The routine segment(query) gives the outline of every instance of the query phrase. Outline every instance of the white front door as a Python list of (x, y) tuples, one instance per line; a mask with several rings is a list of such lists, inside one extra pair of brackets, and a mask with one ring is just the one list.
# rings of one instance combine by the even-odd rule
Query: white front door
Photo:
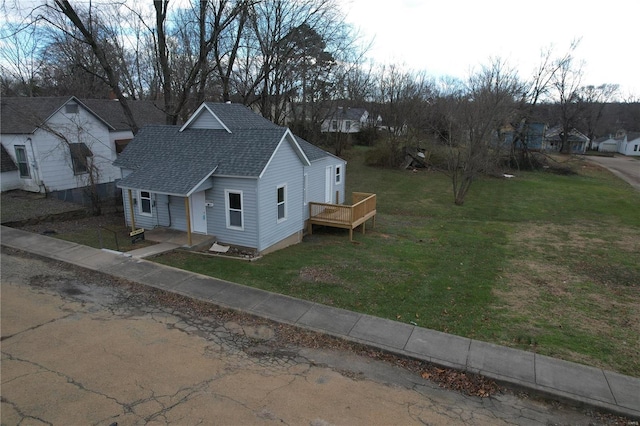
[(332, 195), (333, 189), (332, 182), (333, 172), (332, 174), (333, 169), (332, 166), (328, 166), (327, 168), (326, 166), (325, 179), (325, 203), (332, 203)]
[(207, 234), (206, 208), (205, 203), (205, 194), (204, 190), (199, 192), (195, 193), (190, 197), (190, 205), (191, 227), (193, 232)]

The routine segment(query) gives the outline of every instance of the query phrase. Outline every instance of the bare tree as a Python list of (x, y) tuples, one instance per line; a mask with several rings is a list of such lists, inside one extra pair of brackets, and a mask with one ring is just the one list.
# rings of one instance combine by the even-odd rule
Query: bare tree
[(465, 91), (451, 98), (447, 115), (449, 124), (448, 137), (448, 172), (451, 179), (455, 205), (463, 205), (467, 194), (474, 180), (482, 174), (493, 171), (501, 156), (501, 145), (497, 137), (502, 126), (509, 122), (515, 111), (515, 100), (522, 90), (522, 85), (515, 72), (507, 67), (500, 59), (496, 59), (476, 73), (469, 77)]
[(583, 111), (583, 121), (587, 136), (591, 141), (597, 137), (597, 128), (603, 116), (604, 110), (606, 106), (609, 102), (613, 101), (619, 90), (619, 85), (603, 84), (599, 86), (590, 85), (581, 88), (578, 101), (581, 105), (580, 111)]
[(402, 149), (406, 146), (418, 146), (424, 132), (427, 127), (425, 107), (434, 93), (433, 82), (422, 72), (407, 71), (394, 64), (381, 67), (377, 74), (377, 94), (375, 98), (377, 103), (380, 107), (380, 111), (384, 124), (384, 128), (382, 132), (387, 166), (398, 166), (404, 157)]
[(576, 126), (581, 113), (579, 108), (580, 90), (582, 82), (582, 63), (576, 63), (573, 53), (579, 42), (579, 40), (572, 43), (569, 53), (556, 61), (557, 67), (552, 79), (552, 84), (555, 90), (556, 101), (559, 108), (559, 118), (561, 129), (560, 137), (561, 141), (560, 151), (564, 153), (571, 153), (571, 146), (569, 142), (569, 137), (572, 129)]

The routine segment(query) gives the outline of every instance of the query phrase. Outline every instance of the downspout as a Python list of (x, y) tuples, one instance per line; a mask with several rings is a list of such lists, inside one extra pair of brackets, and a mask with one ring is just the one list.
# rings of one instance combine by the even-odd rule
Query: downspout
[(39, 166), (36, 160), (35, 150), (34, 150), (32, 138), (28, 136), (27, 140), (29, 143), (32, 153), (32, 162), (31, 166), (34, 171), (35, 179), (36, 183), (39, 188), (39, 192), (44, 192), (46, 195), (46, 189), (43, 182), (41, 180), (39, 170)]
[(134, 210), (133, 203), (132, 190), (128, 188), (128, 193), (129, 205), (131, 221), (131, 228), (132, 232), (136, 230), (135, 221)]

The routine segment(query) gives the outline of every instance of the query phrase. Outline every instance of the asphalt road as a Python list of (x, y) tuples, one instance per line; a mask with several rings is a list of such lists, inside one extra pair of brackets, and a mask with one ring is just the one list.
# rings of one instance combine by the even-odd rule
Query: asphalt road
[(587, 156), (585, 158), (606, 168), (619, 177), (627, 182), (636, 189), (640, 191), (640, 159), (632, 157), (628, 157), (619, 155), (613, 157)]
[(221, 312), (214, 307), (206, 314), (183, 302), (169, 303), (152, 292), (93, 272), (3, 249), (1, 258), (2, 424), (107, 425), (170, 424), (278, 424), (322, 426), (336, 424), (388, 425), (392, 424), (483, 425), (515, 424), (524, 425), (570, 424), (575, 425), (619, 424), (617, 419), (510, 392), (499, 393), (489, 398), (472, 397), (444, 389), (406, 369), (340, 349), (321, 347), (315, 349), (283, 343), (277, 325), (251, 317)]

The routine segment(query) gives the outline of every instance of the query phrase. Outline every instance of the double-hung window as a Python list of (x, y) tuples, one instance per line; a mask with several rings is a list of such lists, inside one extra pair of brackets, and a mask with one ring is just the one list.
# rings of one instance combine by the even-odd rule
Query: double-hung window
[(336, 184), (340, 184), (342, 181), (342, 170), (341, 166), (336, 166), (335, 171), (335, 182)]
[(277, 187), (277, 221), (280, 222), (286, 219), (286, 185), (282, 185)]
[(90, 158), (94, 155), (89, 148), (85, 143), (73, 143), (69, 144), (73, 170), (75, 175), (87, 173), (89, 169), (89, 164)]
[(30, 175), (26, 150), (25, 146), (21, 145), (15, 147), (15, 151), (16, 155), (17, 163), (19, 170), (20, 178), (30, 178)]
[(151, 193), (147, 191), (140, 191), (139, 196), (139, 200), (140, 214), (146, 216), (152, 216), (152, 202)]
[(227, 228), (230, 228), (242, 230), (243, 228), (243, 195), (242, 191), (225, 190), (226, 198), (226, 209), (227, 213), (226, 216)]

